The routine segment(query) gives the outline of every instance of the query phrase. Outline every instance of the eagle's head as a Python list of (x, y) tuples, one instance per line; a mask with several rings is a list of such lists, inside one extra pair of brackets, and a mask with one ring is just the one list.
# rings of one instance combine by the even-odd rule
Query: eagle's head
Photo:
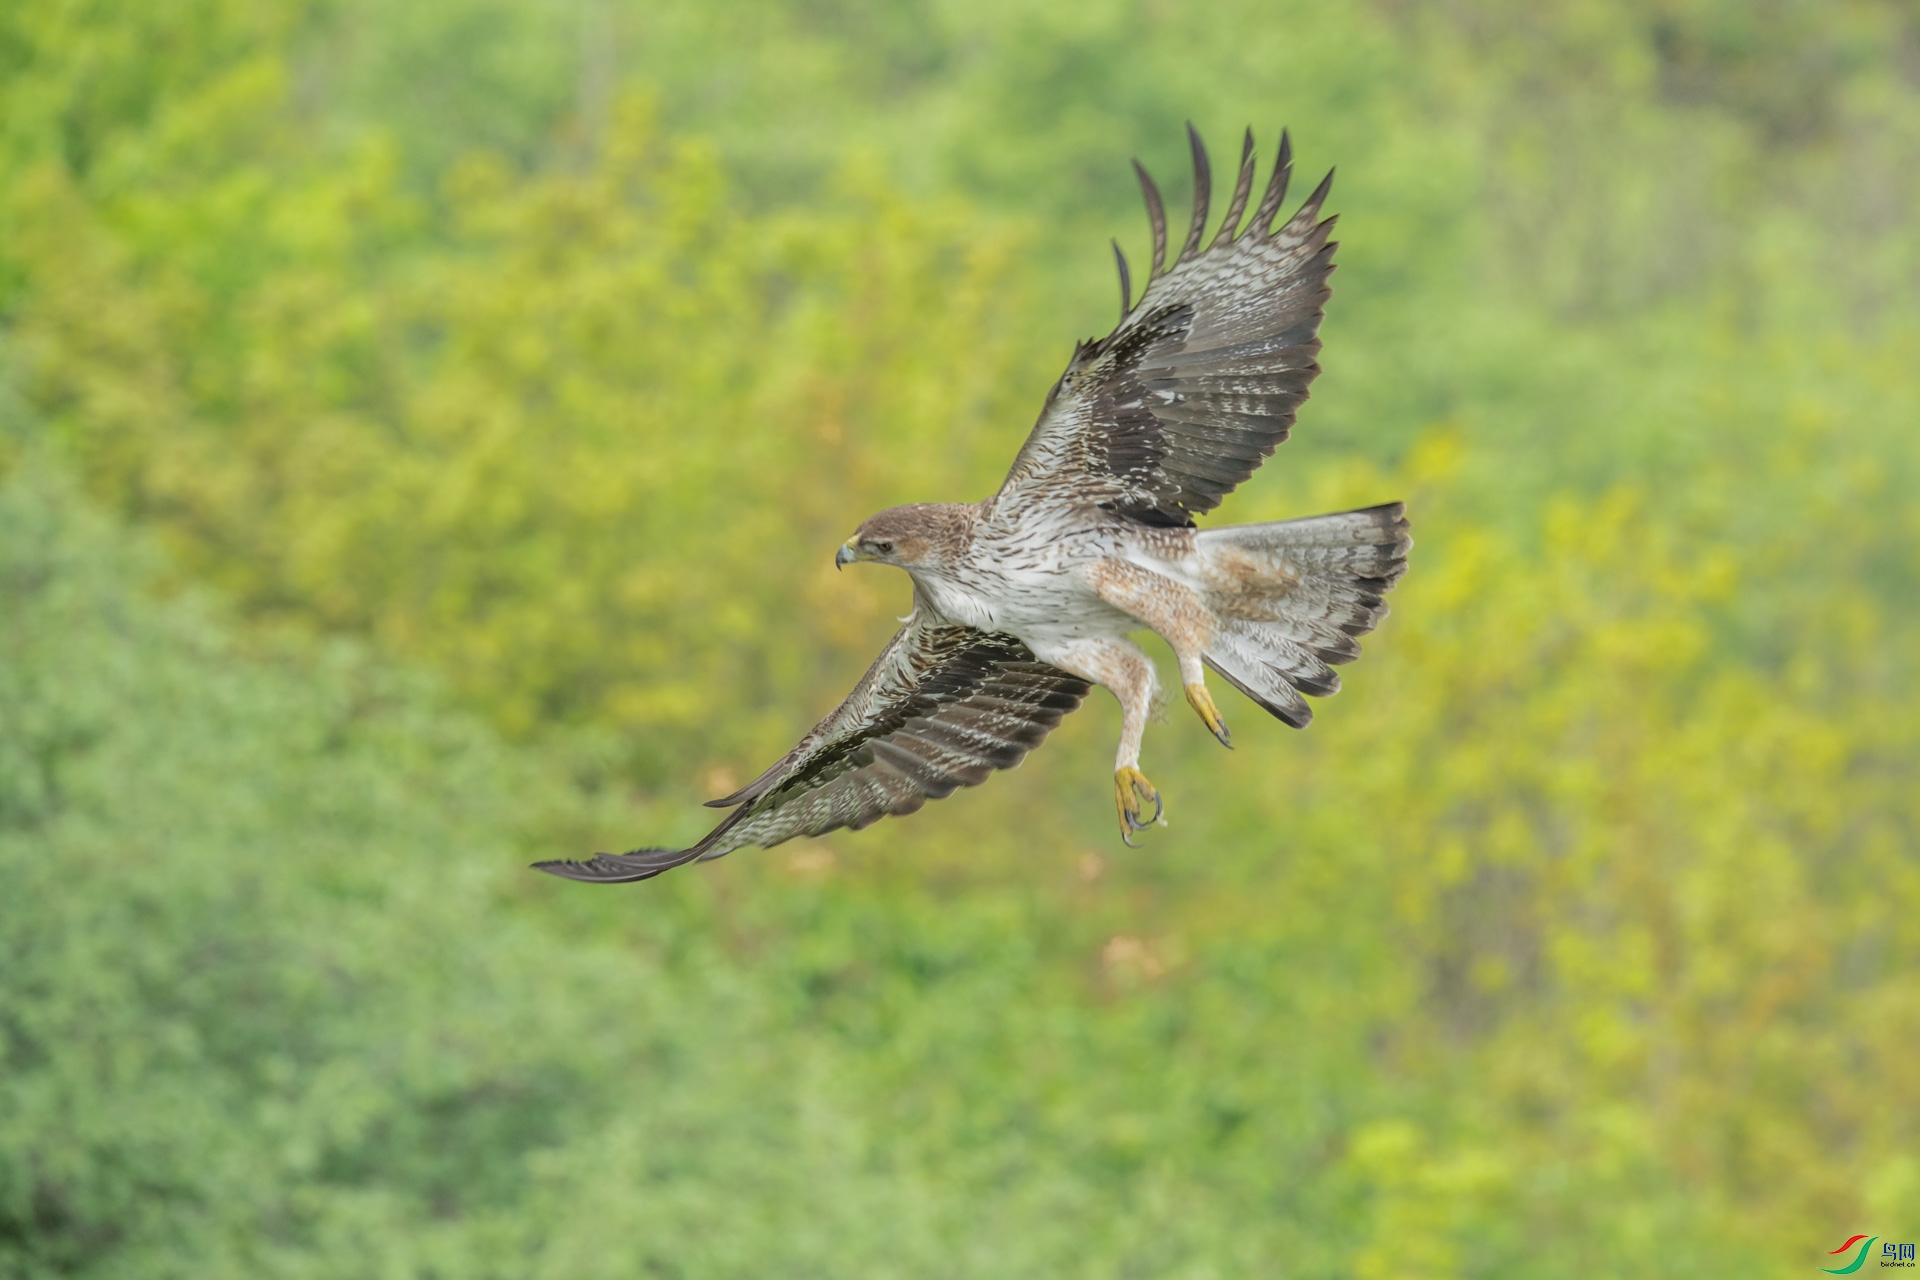
[(838, 568), (861, 560), (894, 565), (910, 570), (937, 570), (959, 562), (971, 537), (973, 508), (964, 504), (913, 504), (888, 509), (868, 518), (842, 546), (835, 557)]

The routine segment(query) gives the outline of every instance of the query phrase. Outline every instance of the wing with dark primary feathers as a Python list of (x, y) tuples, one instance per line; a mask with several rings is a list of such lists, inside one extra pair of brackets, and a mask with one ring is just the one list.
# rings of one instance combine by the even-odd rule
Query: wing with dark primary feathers
[(748, 845), (770, 847), (796, 836), (816, 836), (838, 828), (861, 829), (885, 816), (910, 814), (929, 801), (984, 781), (993, 771), (1015, 767), (1088, 694), (1089, 683), (1038, 660), (1018, 639), (955, 625), (924, 625), (911, 620), (891, 641), (845, 701), (780, 761), (743, 790), (710, 804), (737, 808), (701, 841), (683, 850), (643, 849), (620, 855), (596, 854), (590, 860), (534, 863), (538, 869), (574, 880), (609, 883), (644, 880), (687, 862), (718, 857)]
[(1238, 177), (1224, 221), (1205, 250), (1201, 246), (1208, 219), (1210, 168), (1204, 145), (1188, 125), (1195, 172), (1195, 205), (1190, 228), (1171, 268), (1166, 266), (1167, 226), (1163, 202), (1149, 174), (1136, 163), (1154, 236), (1148, 285), (1138, 303), (1129, 300), (1129, 272), (1116, 244), (1123, 293), (1121, 321), (1108, 337), (1079, 344), (994, 503), (1096, 506), (1147, 525), (1188, 526), (1247, 478), (1286, 436), (1318, 370), (1319, 328), (1336, 244), (1327, 241), (1334, 219), (1318, 220), (1332, 172), (1285, 225), (1272, 229), (1285, 195), (1291, 166), (1290, 144), (1284, 132), (1272, 176), (1250, 222), (1240, 228), (1255, 173), (1252, 134), (1247, 133)]

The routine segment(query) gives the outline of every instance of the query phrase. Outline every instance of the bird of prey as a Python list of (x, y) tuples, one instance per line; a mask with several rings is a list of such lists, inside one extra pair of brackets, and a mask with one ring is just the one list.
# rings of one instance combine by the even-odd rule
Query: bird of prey
[(1137, 300), (1117, 241), (1122, 317), (1108, 336), (1079, 343), (999, 491), (981, 502), (898, 506), (868, 518), (836, 552), (837, 565), (866, 562), (902, 567), (913, 580), (913, 611), (847, 698), (781, 759), (745, 787), (709, 804), (732, 812), (693, 846), (535, 864), (551, 874), (600, 884), (643, 880), (689, 862), (905, 814), (1019, 763), (1098, 684), (1118, 698), (1122, 719), (1113, 787), (1122, 840), (1161, 818), (1162, 798), (1138, 766), (1144, 726), (1160, 692), (1155, 666), (1129, 633), (1153, 630), (1176, 655), (1187, 701), (1224, 746), (1231, 737), (1204, 680), (1208, 668), (1287, 725), (1304, 728), (1313, 714), (1301, 695), (1331, 696), (1340, 686), (1333, 666), (1358, 657), (1358, 640), (1387, 614), (1382, 596), (1404, 572), (1411, 541), (1402, 503), (1278, 522), (1202, 529), (1195, 525), (1285, 440), (1317, 372), (1318, 332), (1333, 267), (1332, 218), (1319, 219), (1333, 173), (1276, 229), (1292, 165), (1287, 135), (1251, 219), (1242, 224), (1257, 168), (1249, 130), (1224, 220), (1208, 241), (1210, 167), (1202, 140), (1189, 124), (1195, 191), (1192, 219), (1171, 263), (1165, 207), (1150, 174), (1135, 161), (1153, 236), (1148, 284)]

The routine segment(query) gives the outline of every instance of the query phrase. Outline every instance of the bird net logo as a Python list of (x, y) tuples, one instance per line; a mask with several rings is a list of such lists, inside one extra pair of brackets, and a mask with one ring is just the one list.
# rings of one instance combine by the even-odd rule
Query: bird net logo
[(1878, 1261), (1881, 1268), (1898, 1267), (1911, 1268), (1916, 1266), (1916, 1247), (1914, 1242), (1901, 1243), (1890, 1241), (1881, 1242), (1879, 1237), (1854, 1235), (1837, 1248), (1829, 1251), (1829, 1256), (1850, 1255), (1850, 1260), (1839, 1266), (1819, 1268), (1826, 1274), (1845, 1275), (1860, 1272), (1871, 1254), (1876, 1243), (1880, 1243)]

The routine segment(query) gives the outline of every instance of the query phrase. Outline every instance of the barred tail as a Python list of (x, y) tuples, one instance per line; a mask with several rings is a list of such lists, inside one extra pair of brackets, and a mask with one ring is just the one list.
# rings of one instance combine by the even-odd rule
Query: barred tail
[(1381, 597), (1405, 573), (1411, 541), (1403, 503), (1395, 502), (1365, 509), (1282, 522), (1226, 527), (1202, 531), (1196, 540), (1214, 590), (1219, 627), (1206, 653), (1207, 665), (1275, 716), (1296, 728), (1308, 725), (1313, 712), (1301, 695), (1331, 696), (1341, 685), (1332, 667), (1360, 656), (1356, 638), (1372, 630), (1389, 612)]

